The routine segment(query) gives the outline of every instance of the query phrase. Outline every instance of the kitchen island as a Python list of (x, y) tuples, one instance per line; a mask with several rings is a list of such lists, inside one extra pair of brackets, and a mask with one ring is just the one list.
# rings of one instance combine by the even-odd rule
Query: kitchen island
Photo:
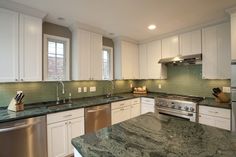
[(155, 113), (150, 113), (143, 115), (98, 131), (94, 133), (85, 135), (72, 139), (72, 143), (75, 149), (75, 157), (83, 156), (84, 157), (128, 157), (208, 157), (212, 156), (217, 157), (236, 157), (236, 135), (231, 132), (207, 126), (177, 118), (169, 118), (167, 117), (161, 118)]

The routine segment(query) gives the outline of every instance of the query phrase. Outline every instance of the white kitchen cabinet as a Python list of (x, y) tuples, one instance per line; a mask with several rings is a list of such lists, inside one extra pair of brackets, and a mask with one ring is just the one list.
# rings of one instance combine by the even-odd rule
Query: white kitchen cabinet
[(112, 125), (118, 123), (119, 123), (126, 120), (130, 119), (130, 112), (131, 114), (130, 106), (126, 107), (124, 107), (112, 110)]
[(141, 98), (141, 114), (144, 114), (149, 112), (153, 112), (154, 114), (155, 110), (155, 100), (152, 98)]
[(202, 53), (201, 46), (201, 30), (196, 30), (194, 31), (189, 32), (182, 34), (180, 34), (180, 55), (185, 56), (197, 54), (201, 54)]
[(72, 138), (80, 136), (84, 134), (84, 109), (76, 109), (78, 110), (74, 110), (56, 113), (47, 115), (47, 124), (48, 148), (48, 157), (64, 157), (69, 155), (73, 153), (73, 147), (71, 143)]
[(179, 55), (179, 37), (177, 36), (174, 36), (170, 37), (162, 39), (162, 58), (166, 58), (177, 57), (175, 56)]
[(230, 66), (231, 62), (230, 41), (230, 27), (229, 23), (224, 23), (205, 28), (202, 31), (202, 42), (203, 46), (202, 55), (202, 75), (203, 79), (230, 79)]
[(1, 23), (0, 36), (0, 52), (1, 50), (0, 59), (0, 82), (12, 82), (16, 81), (17, 78), (18, 80), (18, 40), (19, 42), (18, 35), (18, 13), (14, 12), (4, 9), (0, 8), (0, 19)]
[(139, 116), (141, 113), (141, 107), (140, 98), (135, 98), (137, 99), (131, 99), (131, 113), (130, 118), (133, 118)]
[(236, 61), (236, 43), (235, 45), (236, 41), (236, 13), (232, 13), (234, 14), (231, 14), (231, 59), (232, 61)]
[(167, 77), (167, 69), (166, 65), (162, 64), (159, 64), (158, 62), (161, 58), (161, 41), (154, 41), (147, 44), (145, 44), (139, 45), (139, 65), (140, 75), (140, 79), (166, 79)]
[(20, 77), (21, 81), (41, 81), (42, 79), (42, 19), (37, 18), (30, 16), (22, 14), (20, 14), (20, 49), (19, 53), (20, 61)]
[(139, 45), (139, 79), (147, 79), (148, 77), (148, 72), (147, 68), (148, 70), (147, 66), (148, 62), (147, 53), (147, 44), (143, 44)]
[(147, 54), (148, 61), (147, 63), (148, 79), (166, 79), (167, 77), (167, 70), (165, 65), (163, 64), (158, 63), (158, 61), (162, 58), (161, 47), (161, 41), (159, 40), (157, 41), (155, 41), (148, 43)]
[(0, 33), (1, 38), (0, 47), (1, 54), (0, 55), (0, 63), (2, 64), (0, 67), (0, 82), (4, 82), (27, 81), (42, 81), (42, 19), (37, 18), (0, 8), (0, 19), (2, 23)]
[(72, 79), (75, 80), (101, 80), (102, 78), (102, 36), (91, 32), (80, 29), (74, 29), (72, 32), (72, 43), (73, 41), (72, 48)]
[(200, 105), (199, 108), (199, 123), (203, 124), (220, 128), (228, 130), (232, 129), (231, 128), (231, 118), (230, 109), (225, 109), (213, 107), (203, 106)]
[(133, 43), (121, 40), (117, 39), (119, 40), (115, 40), (115, 78), (118, 79), (138, 79), (139, 77), (139, 66), (138, 49), (138, 45)]

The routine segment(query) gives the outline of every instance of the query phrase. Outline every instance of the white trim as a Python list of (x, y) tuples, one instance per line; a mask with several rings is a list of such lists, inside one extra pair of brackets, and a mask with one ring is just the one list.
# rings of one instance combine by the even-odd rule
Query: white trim
[(68, 38), (56, 36), (45, 34), (44, 35), (44, 39), (43, 37), (44, 43), (43, 41), (44, 45), (43, 60), (43, 80), (46, 81), (58, 81), (56, 80), (49, 80), (47, 79), (48, 77), (47, 71), (48, 67), (47, 63), (48, 57), (47, 58), (48, 54), (47, 54), (48, 52), (48, 48), (47, 43), (48, 39), (52, 39), (62, 41), (64, 42), (66, 47), (65, 46), (66, 56), (66, 79), (62, 81), (69, 81), (70, 79), (70, 39)]
[[(114, 78), (114, 74), (113, 76), (114, 67), (113, 69), (114, 65), (114, 62), (113, 57), (114, 59), (113, 55), (114, 57), (113, 48), (108, 46), (104, 46), (101, 48), (109, 50), (111, 54), (111, 59), (110, 57), (111, 63), (111, 65), (110, 70), (111, 68), (110, 75), (110, 80), (113, 80)], [(102, 52), (103, 52), (103, 51), (102, 50)], [(104, 79), (103, 78), (103, 80), (104, 80)]]

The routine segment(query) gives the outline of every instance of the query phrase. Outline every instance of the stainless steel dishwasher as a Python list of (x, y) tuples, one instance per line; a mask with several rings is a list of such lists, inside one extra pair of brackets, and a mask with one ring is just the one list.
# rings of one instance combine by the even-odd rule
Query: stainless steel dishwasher
[(89, 133), (94, 132), (100, 129), (111, 125), (111, 109), (110, 104), (106, 104), (104, 105), (103, 105), (92, 107), (85, 108), (85, 133)]
[(46, 128), (46, 120), (45, 116), (39, 116), (41, 117), (37, 117), (20, 120), (9, 122), (4, 123), (0, 123), (0, 146), (1, 150), (0, 153), (0, 157), (47, 157), (47, 153)]

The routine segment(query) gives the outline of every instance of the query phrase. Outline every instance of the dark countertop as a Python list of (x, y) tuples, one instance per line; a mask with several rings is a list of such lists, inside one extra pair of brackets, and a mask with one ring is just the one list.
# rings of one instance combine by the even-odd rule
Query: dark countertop
[(177, 118), (159, 119), (157, 114), (153, 113), (149, 113), (137, 117), (98, 131), (96, 133), (88, 134), (72, 139), (72, 144), (81, 155), (85, 157), (136, 157), (187, 157), (236, 157), (236, 135), (224, 130), (192, 122)]
[(214, 98), (205, 98), (204, 100), (198, 103), (200, 105), (212, 107), (223, 108), (227, 109), (231, 109), (231, 102), (227, 103), (222, 103), (216, 102)]
[(145, 95), (141, 95), (129, 93), (121, 93), (123, 94), (118, 94), (113, 96), (120, 96), (123, 98), (113, 99), (114, 100), (107, 99), (103, 96), (90, 97), (77, 99), (74, 99), (71, 106), (67, 106), (56, 109), (49, 109), (48, 106), (56, 105), (55, 104), (55, 102), (51, 103), (42, 103), (25, 105), (25, 110), (23, 111), (18, 112), (8, 111), (6, 107), (2, 108), (0, 108), (0, 123), (5, 122), (21, 119), (39, 116), (48, 114), (53, 113), (65, 111), (75, 109), (83, 108), (93, 106), (110, 103), (112, 102), (125, 100), (133, 98), (144, 97), (148, 97), (153, 98), (159, 95), (164, 94), (162, 93), (149, 93)]

